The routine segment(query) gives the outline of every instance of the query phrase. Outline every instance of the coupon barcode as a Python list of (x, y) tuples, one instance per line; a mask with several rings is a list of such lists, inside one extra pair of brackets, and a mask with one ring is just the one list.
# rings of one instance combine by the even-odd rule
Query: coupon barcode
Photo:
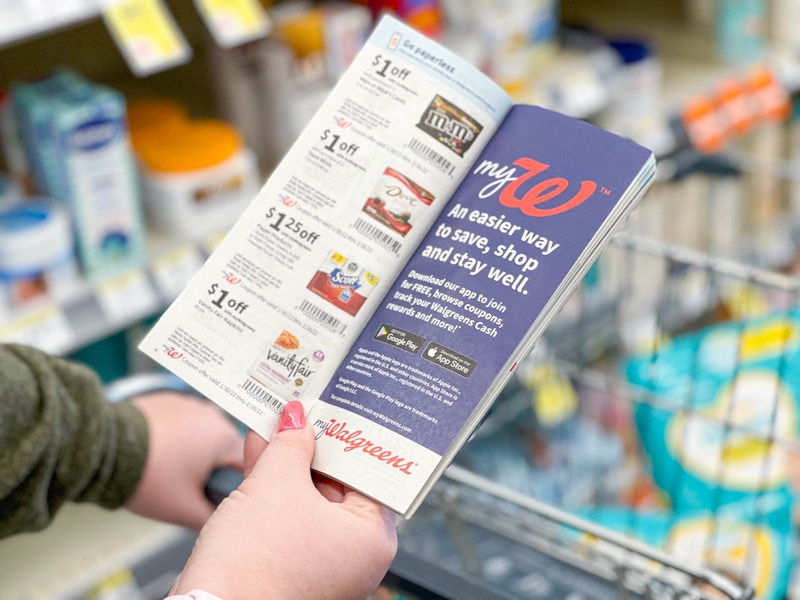
[(375, 242), (381, 246), (396, 254), (403, 245), (378, 226), (359, 218), (354, 224), (353, 228), (369, 240)]
[(272, 394), (265, 388), (255, 381), (248, 378), (242, 383), (241, 388), (247, 395), (277, 414), (280, 414), (285, 404), (283, 400)]
[(451, 176), (455, 171), (455, 167), (449, 160), (421, 141), (413, 138), (407, 145), (408, 149), (412, 151), (417, 156), (444, 173)]
[(344, 333), (347, 325), (337, 318), (312, 303), (305, 300), (300, 303), (299, 309), (302, 314), (310, 318), (327, 329), (338, 334)]

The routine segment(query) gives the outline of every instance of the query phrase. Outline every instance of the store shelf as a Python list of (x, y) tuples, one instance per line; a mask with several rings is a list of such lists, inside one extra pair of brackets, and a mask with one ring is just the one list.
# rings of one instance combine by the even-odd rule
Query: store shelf
[(16, 0), (0, 0), (0, 49), (22, 42), (31, 38), (40, 36), (96, 18), (100, 13), (102, 3), (98, 0), (28, 0), (24, 1)]
[(156, 315), (165, 309), (199, 268), (224, 234), (218, 233), (207, 237), (202, 241), (180, 241), (165, 239), (152, 242), (147, 264), (127, 269), (106, 278), (92, 281), (80, 279), (66, 297), (57, 299), (42, 297), (5, 312), (0, 311), (0, 341), (24, 343), (53, 354), (66, 355), (128, 328), (149, 317)]
[[(556, 509), (516, 498), (499, 500), (458, 475), (443, 482), (417, 517), (402, 527), (400, 551), (384, 583), (411, 598), (626, 598), (656, 597), (667, 588), (671, 597), (695, 597), (697, 583), (715, 579), (714, 565), (695, 570), (644, 550), (638, 562), (624, 562), (643, 549), (590, 527), (586, 531), (552, 519)], [(634, 271), (630, 265), (664, 263), (662, 280), (649, 270), (660, 296), (625, 285), (588, 307), (582, 306), (554, 323), (543, 338), (562, 369), (588, 390), (598, 377), (586, 364), (605, 359), (616, 369), (608, 354), (624, 348), (636, 317), (658, 313), (644, 325), (668, 335), (701, 326), (728, 305), (724, 284), (733, 283), (796, 301), (798, 294), (793, 276), (772, 274), (787, 261), (767, 262), (740, 237), (738, 262), (713, 258), (706, 247), (687, 250), (677, 240), (657, 240), (653, 230), (618, 236), (614, 249), (629, 262), (621, 261), (626, 284), (646, 282), (643, 266)], [(191, 548), (193, 533), (144, 520), (120, 511), (112, 513), (85, 506), (68, 506), (47, 531), (0, 542), (0, 596), (73, 600), (120, 570), (129, 570), (147, 598), (161, 598)], [(102, 281), (82, 281), (65, 301), (44, 300), (0, 315), (0, 340), (26, 342), (56, 354), (69, 354), (130, 327), (163, 311), (212, 250), (214, 243), (157, 241), (146, 264)], [(591, 0), (569, 0), (561, 3), (571, 22), (609, 37), (644, 39), (656, 47), (663, 67), (659, 104), (661, 128), (639, 142), (654, 149), (663, 168), (678, 162), (675, 151), (689, 148), (688, 137), (676, 119), (687, 100), (714, 89), (719, 82), (745, 73), (746, 66), (725, 64), (716, 55), (710, 22), (681, 20), (688, 6), (711, 5), (705, 0), (650, 2), (645, 10), (638, 0), (598, 3)], [(110, 45), (100, 20), (101, 0), (0, 0), (0, 54), (6, 48), (8, 79), (26, 63), (12, 46), (90, 21), (98, 21), (85, 28)], [(591, 121), (608, 107), (614, 90), (606, 53), (580, 55), (564, 52), (543, 92), (546, 107)], [(178, 89), (205, 114), (211, 111), (200, 57), (190, 69), (131, 82), (128, 71), (118, 78), (124, 91), (160, 92), (168, 77), (171, 92)], [(532, 398), (519, 396), (515, 402), (498, 403), (476, 439), (503, 434), (503, 426), (525, 417)], [(767, 55), (763, 57), (790, 93), (800, 92), (800, 56)], [(594, 399), (623, 393), (617, 371), (590, 390)], [(652, 566), (654, 559), (668, 563), (657, 579), (638, 566)], [(686, 197), (659, 199), (665, 210), (689, 204)], [(747, 591), (720, 583), (733, 597), (746, 597)], [(796, 231), (785, 234), (773, 227), (774, 237), (796, 239)], [(691, 303), (702, 292), (700, 311)], [(95, 58), (77, 54), (76, 63)], [(601, 549), (590, 540), (608, 542)], [(195, 12), (188, 2), (180, 10)], [(677, 228), (687, 222), (674, 219)]]
[(40, 532), (20, 535), (0, 541), (0, 578), (3, 598), (24, 598), (30, 600), (76, 600), (103, 581), (123, 571), (131, 574), (137, 587), (143, 590), (149, 588), (158, 593), (147, 598), (163, 597), (185, 562), (194, 542), (195, 534), (185, 529), (142, 518), (124, 510), (114, 511), (103, 510), (93, 505), (69, 504), (62, 509), (48, 528)]

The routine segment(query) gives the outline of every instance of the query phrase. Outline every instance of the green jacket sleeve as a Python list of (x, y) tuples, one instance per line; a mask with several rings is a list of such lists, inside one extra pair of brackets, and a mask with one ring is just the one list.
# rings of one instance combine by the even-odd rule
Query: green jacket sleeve
[(147, 429), (144, 417), (130, 402), (111, 403), (104, 397), (101, 383), (93, 371), (82, 365), (52, 356), (26, 346), (0, 344), (0, 539), (16, 533), (41, 529), (49, 523), (59, 508), (67, 501), (92, 502), (107, 508), (116, 508), (124, 504), (134, 491), (142, 474), (147, 454)]

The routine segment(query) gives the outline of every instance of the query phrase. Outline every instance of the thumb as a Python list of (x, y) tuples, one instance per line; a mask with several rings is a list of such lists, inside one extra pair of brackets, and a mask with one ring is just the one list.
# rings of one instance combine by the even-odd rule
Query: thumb
[(253, 430), (248, 430), (244, 443), (243, 470), (245, 478), (249, 475), (258, 459), (268, 446), (268, 442)]
[(315, 441), (312, 427), (307, 423), (303, 404), (299, 401), (295, 400), (287, 403), (281, 414), (276, 431), (266, 448), (256, 462), (252, 473), (258, 476), (259, 471), (269, 470), (271, 477), (300, 472), (308, 472), (310, 480), (310, 467), (314, 454)]

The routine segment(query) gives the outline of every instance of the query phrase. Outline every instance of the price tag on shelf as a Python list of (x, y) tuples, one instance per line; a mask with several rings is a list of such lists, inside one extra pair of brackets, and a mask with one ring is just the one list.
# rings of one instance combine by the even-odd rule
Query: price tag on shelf
[(155, 258), (151, 263), (151, 269), (157, 285), (164, 299), (170, 301), (177, 297), (186, 285), (191, 277), (202, 267), (203, 259), (198, 249), (193, 244), (186, 244), (166, 252)]
[(215, 40), (221, 47), (232, 47), (264, 37), (270, 32), (270, 22), (264, 9), (256, 0), (195, 0), (195, 6)]
[(88, 599), (101, 600), (117, 600), (134, 599), (143, 597), (142, 592), (138, 586), (135, 578), (130, 570), (123, 567), (100, 581), (91, 588), (84, 597)]
[(227, 231), (217, 231), (211, 233), (207, 235), (201, 240), (201, 244), (204, 250), (209, 254), (213, 253), (226, 236)]
[(532, 393), (533, 406), (539, 422), (546, 427), (553, 427), (565, 421), (576, 413), (578, 409), (578, 397), (569, 379), (556, 371), (553, 366), (539, 366), (531, 372), (526, 379), (525, 383)]
[(159, 300), (143, 269), (133, 269), (99, 282), (95, 289), (97, 299), (103, 313), (109, 322), (116, 324), (130, 323), (155, 312), (160, 305)]
[(191, 49), (176, 24), (171, 14), (161, 0), (110, 0), (103, 9), (103, 19), (111, 35), (134, 74), (141, 77), (184, 63), (191, 58)]
[(66, 352), (76, 344), (76, 337), (61, 308), (56, 304), (49, 302), (31, 309), (27, 309), (5, 322), (0, 322), (0, 340), (28, 345), (52, 354), (61, 354)]

